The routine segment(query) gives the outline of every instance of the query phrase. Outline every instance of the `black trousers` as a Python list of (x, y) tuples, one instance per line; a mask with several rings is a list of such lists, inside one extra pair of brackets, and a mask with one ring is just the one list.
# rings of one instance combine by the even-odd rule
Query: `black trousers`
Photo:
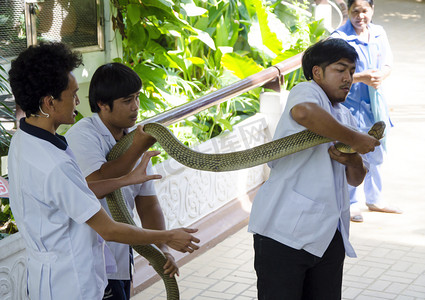
[[(130, 271), (130, 280), (118, 280), (108, 279), (108, 284), (106, 288), (105, 289), (104, 295), (102, 299), (105, 300), (129, 300), (130, 298), (132, 278), (132, 272)], [(129, 252), (130, 270), (132, 269), (132, 266), (134, 262), (133, 259), (133, 252), (131, 247), (129, 245)]]
[(337, 230), (334, 237), (322, 258), (313, 255), (303, 250), (297, 250), (282, 244), (272, 239), (256, 234), (254, 237), (254, 242), (255, 256), (254, 265), (257, 275), (258, 300), (340, 300), (341, 296), (343, 265), (345, 253), (342, 237), (339, 231)]
[(106, 288), (105, 287), (105, 291), (104, 295), (102, 299), (105, 300), (129, 300), (130, 298), (131, 280), (114, 280), (110, 279)]

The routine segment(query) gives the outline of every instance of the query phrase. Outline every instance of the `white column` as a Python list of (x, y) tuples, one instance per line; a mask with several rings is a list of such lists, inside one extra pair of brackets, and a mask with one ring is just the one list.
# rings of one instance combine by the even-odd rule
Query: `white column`
[(322, 4), (314, 5), (314, 14), (315, 20), (319, 20), (323, 19), (324, 25), (327, 30), (331, 32), (333, 31), (332, 26), (332, 8), (330, 4), (326, 3), (327, 4)]
[(279, 93), (275, 92), (265, 92), (260, 95), (260, 113), (264, 114), (266, 118), (268, 126), (268, 131), (270, 134), (270, 138), (273, 136), (282, 113), (285, 107), (287, 98), (289, 93), (287, 90), (283, 90)]

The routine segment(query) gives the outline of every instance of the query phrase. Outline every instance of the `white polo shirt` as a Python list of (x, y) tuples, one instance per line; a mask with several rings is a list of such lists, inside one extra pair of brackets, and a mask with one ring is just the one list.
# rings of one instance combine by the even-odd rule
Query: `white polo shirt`
[(28, 287), (29, 295), (32, 300), (79, 299), (102, 299), (107, 282), (103, 254), (104, 243), (98, 243), (97, 233), (85, 222), (100, 210), (99, 202), (89, 188), (64, 138), (28, 124), (22, 118), (20, 129), (14, 134), (9, 151), (8, 167), (9, 173), (10, 204), (20, 232), (26, 244), (28, 275)]
[[(104, 124), (96, 112), (93, 116), (84, 118), (71, 127), (65, 135), (70, 147), (74, 153), (84, 176), (86, 177), (95, 171), (101, 168), (102, 165), (107, 162), (106, 157), (112, 148), (117, 143), (109, 130)], [(130, 276), (129, 245), (112, 242), (106, 242), (110, 251), (105, 251), (105, 258), (107, 266), (108, 279), (125, 280), (129, 280)], [(147, 196), (156, 195), (155, 189), (153, 181), (149, 181), (142, 184), (138, 184), (124, 187), (121, 190), (131, 216), (134, 217), (133, 210), (135, 207), (135, 198), (138, 196)], [(110, 216), (110, 212), (105, 197), (99, 201)], [(153, 174), (151, 162), (147, 169), (147, 174)], [(136, 165), (141, 161), (139, 160)]]
[[(253, 233), (261, 234), (295, 249), (302, 249), (318, 257), (322, 257), (338, 228), (342, 235), (347, 256), (355, 257), (355, 253), (348, 240), (350, 215), (349, 208), (349, 197), (345, 170), (345, 166), (331, 159), (327, 150), (333, 143), (328, 143), (304, 150), (269, 163), (271, 170), (270, 177), (261, 187), (254, 200), (250, 218), (248, 230)], [(273, 139), (278, 139), (307, 129), (292, 119), (290, 112), (295, 105), (305, 102), (315, 103), (327, 111), (343, 124), (354, 126), (354, 120), (349, 111), (341, 103), (333, 106), (323, 90), (315, 83), (315, 81), (300, 83), (291, 90), (285, 109), (279, 122)]]

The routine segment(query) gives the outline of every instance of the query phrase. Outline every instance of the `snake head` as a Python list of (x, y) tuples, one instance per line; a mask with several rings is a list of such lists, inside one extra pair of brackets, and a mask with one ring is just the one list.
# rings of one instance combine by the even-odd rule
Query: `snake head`
[(368, 134), (379, 140), (383, 138), (384, 136), (386, 125), (384, 121), (379, 121), (375, 123), (368, 132)]
[[(378, 121), (372, 126), (368, 132), (369, 135), (379, 140), (383, 138), (386, 126), (385, 122), (381, 121)], [(337, 142), (335, 145), (336, 149), (344, 153), (355, 153), (355, 152), (351, 147), (340, 142)]]

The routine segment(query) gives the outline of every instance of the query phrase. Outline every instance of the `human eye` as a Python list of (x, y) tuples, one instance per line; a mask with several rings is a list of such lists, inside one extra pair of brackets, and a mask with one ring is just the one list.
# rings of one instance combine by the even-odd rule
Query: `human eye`
[(132, 100), (138, 100), (139, 98), (139, 94), (141, 93), (137, 93), (132, 96)]

